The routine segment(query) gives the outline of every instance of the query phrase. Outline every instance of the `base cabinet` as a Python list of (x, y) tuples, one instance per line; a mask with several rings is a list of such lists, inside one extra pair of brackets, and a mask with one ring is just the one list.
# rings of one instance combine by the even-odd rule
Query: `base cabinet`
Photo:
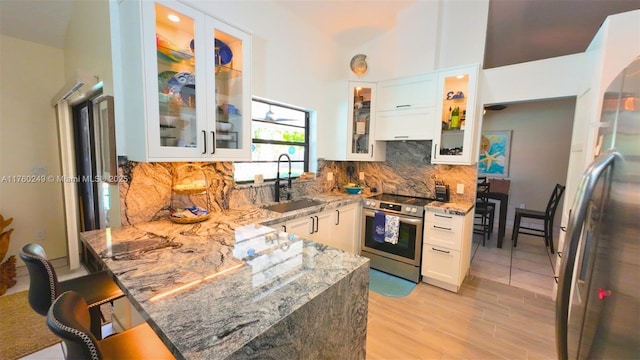
[(331, 233), (329, 237), (319, 241), (327, 245), (341, 249), (354, 254), (359, 254), (359, 241), (360, 228), (358, 219), (360, 219), (360, 204), (353, 204), (338, 208), (332, 211), (333, 220), (331, 229)]
[(272, 228), (310, 240), (314, 241), (352, 253), (357, 254), (359, 250), (358, 248), (359, 230), (358, 221), (360, 208), (359, 204), (351, 204), (339, 208), (302, 216), (302, 217), (275, 224), (269, 225)]
[(423, 243), (422, 271), (423, 281), (450, 291), (458, 292), (469, 269), (472, 237), (473, 213), (470, 212), (463, 216), (427, 211), (425, 215)]

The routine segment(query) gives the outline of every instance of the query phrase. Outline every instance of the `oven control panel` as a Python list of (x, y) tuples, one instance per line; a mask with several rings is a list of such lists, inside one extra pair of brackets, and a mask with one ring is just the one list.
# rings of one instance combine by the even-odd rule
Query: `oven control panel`
[(396, 213), (409, 215), (418, 217), (422, 217), (424, 213), (424, 208), (422, 207), (406, 205), (402, 205), (377, 201), (375, 200), (365, 199), (363, 203), (363, 207), (369, 209), (386, 211)]

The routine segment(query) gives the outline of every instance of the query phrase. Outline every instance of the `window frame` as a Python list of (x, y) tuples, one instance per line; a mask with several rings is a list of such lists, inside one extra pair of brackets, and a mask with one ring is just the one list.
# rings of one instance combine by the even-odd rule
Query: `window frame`
[[(310, 111), (293, 106), (279, 103), (255, 97), (252, 100), (252, 108), (254, 101), (272, 106), (276, 106), (302, 112), (306, 115), (304, 120), (305, 124), (304, 126), (294, 125), (288, 125), (271, 121), (251, 118), (251, 145), (256, 144), (264, 144), (283, 145), (300, 146), (304, 146), (304, 155), (303, 160), (291, 160), (291, 163), (303, 163), (303, 172), (309, 172), (310, 152)], [(255, 139), (253, 136), (253, 128), (254, 122), (293, 128), (304, 129), (305, 133), (305, 138), (304, 142), (287, 141), (279, 140), (273, 140)], [(277, 166), (277, 159), (272, 161), (263, 160), (235, 162), (237, 164), (266, 163), (273, 163)], [(236, 181), (234, 172), (234, 182), (237, 184), (248, 184), (253, 183), (253, 180), (246, 180)], [(275, 181), (275, 177), (263, 179), (266, 182)], [(300, 176), (291, 176), (292, 180)]]

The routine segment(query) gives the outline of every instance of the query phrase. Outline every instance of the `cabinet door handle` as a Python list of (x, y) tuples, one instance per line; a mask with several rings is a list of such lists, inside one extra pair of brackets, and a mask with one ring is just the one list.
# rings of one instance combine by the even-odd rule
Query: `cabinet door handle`
[(452, 219), (452, 216), (438, 215), (440, 214), (434, 214), (435, 217), (439, 217), (443, 218)]
[(438, 144), (436, 142), (434, 145), (434, 150), (432, 156), (435, 159), (437, 155), (438, 148)]
[(207, 146), (206, 135), (206, 131), (204, 130), (202, 130), (203, 135), (204, 147), (204, 152), (203, 150), (202, 154), (206, 154), (207, 152)]
[(408, 136), (394, 136), (395, 139), (407, 139), (410, 137)]
[(212, 150), (211, 154), (215, 154), (216, 147), (215, 132), (216, 131), (211, 131), (212, 135)]
[(411, 107), (411, 106), (410, 104), (406, 104), (404, 105), (397, 105), (396, 108), (402, 108)]
[(433, 247), (432, 246), (432, 250), (435, 251), (448, 254), (451, 252), (449, 251), (448, 251), (437, 249)]
[(315, 219), (316, 227), (314, 232), (317, 233), (319, 229), (319, 220), (318, 216), (315, 216)]
[(451, 228), (447, 228), (434, 225), (433, 224), (433, 228), (444, 230), (450, 231), (452, 230)]
[(311, 232), (310, 230), (309, 234), (313, 234), (315, 230), (315, 222), (314, 217), (310, 217), (311, 221), (312, 219), (311, 228)]
[(373, 157), (373, 152), (374, 146), (372, 143), (371, 148), (371, 152), (370, 157)]
[(283, 232), (287, 232), (286, 225), (282, 225), (282, 230)]
[(340, 221), (340, 211), (338, 210), (336, 210), (337, 215), (336, 220), (336, 221), (335, 225), (339, 225)]

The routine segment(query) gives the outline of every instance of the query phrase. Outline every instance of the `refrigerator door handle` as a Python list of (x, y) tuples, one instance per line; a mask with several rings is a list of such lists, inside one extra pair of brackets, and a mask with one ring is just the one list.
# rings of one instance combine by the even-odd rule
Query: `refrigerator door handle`
[(572, 213), (569, 218), (567, 226), (566, 240), (564, 244), (563, 254), (559, 279), (559, 284), (556, 305), (556, 342), (558, 359), (564, 360), (568, 358), (568, 346), (567, 342), (568, 318), (574, 265), (577, 253), (577, 249), (589, 204), (589, 201), (592, 195), (596, 184), (602, 174), (617, 160), (623, 160), (619, 152), (609, 151), (596, 158), (586, 171), (581, 180), (572, 208)]

